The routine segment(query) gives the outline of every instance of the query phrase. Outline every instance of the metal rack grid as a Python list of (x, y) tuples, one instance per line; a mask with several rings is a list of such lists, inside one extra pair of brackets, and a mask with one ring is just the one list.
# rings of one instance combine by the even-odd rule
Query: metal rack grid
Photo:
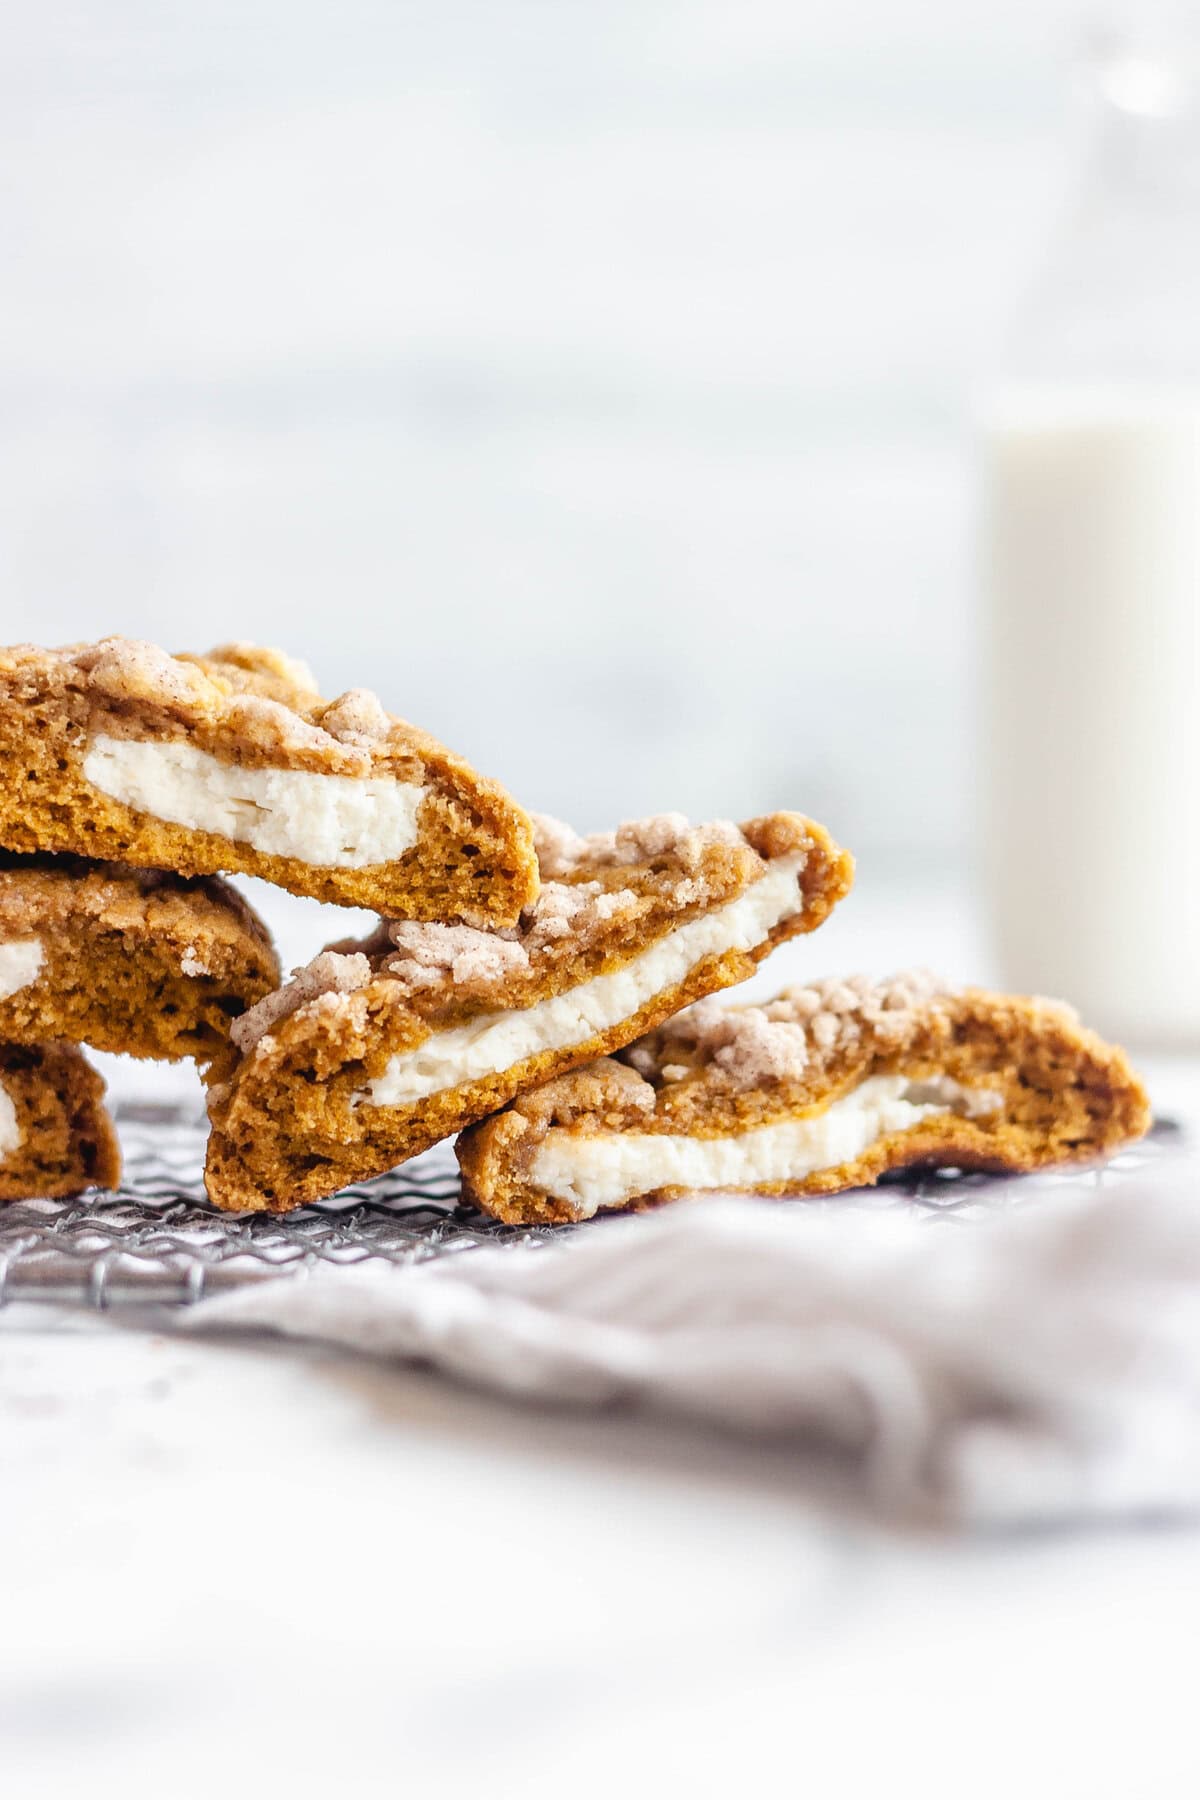
[[(463, 1206), (452, 1148), (446, 1143), (374, 1182), (349, 1188), (335, 1199), (282, 1216), (221, 1214), (205, 1203), (201, 1176), (206, 1128), (203, 1122), (174, 1108), (131, 1105), (116, 1113), (126, 1160), (121, 1189), (74, 1200), (30, 1200), (0, 1207), (0, 1304), (12, 1300), (83, 1304), (98, 1308), (188, 1303), (248, 1281), (277, 1278), (302, 1268), (376, 1261), (400, 1266), (498, 1243), (542, 1241), (562, 1234), (562, 1228), (506, 1228)], [(1016, 1181), (946, 1170), (895, 1177), (858, 1194), (805, 1203), (887, 1210), (903, 1205), (936, 1220), (969, 1219), (1056, 1191), (1127, 1183), (1180, 1156), (1180, 1133), (1168, 1122), (1160, 1122), (1151, 1136), (1102, 1168), (1025, 1177)]]

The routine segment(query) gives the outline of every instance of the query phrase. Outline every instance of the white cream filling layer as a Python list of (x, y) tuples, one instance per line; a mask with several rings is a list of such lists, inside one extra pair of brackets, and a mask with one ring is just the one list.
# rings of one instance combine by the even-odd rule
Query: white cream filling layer
[(18, 1123), (14, 1102), (5, 1088), (0, 1084), (0, 1163), (8, 1158), (20, 1145), (22, 1136)]
[(702, 959), (734, 949), (749, 950), (761, 944), (775, 925), (800, 910), (803, 900), (798, 883), (802, 856), (780, 857), (760, 879), (729, 905), (687, 922), (618, 969), (523, 1009), (487, 1012), (466, 1025), (435, 1033), (413, 1050), (398, 1054), (355, 1100), (378, 1106), (405, 1106), (443, 1090), (496, 1074), (544, 1051), (575, 1047), (634, 1014), (657, 994), (679, 983)]
[(44, 962), (44, 950), (40, 939), (31, 938), (0, 944), (0, 1000), (6, 999), (34, 982)]
[(552, 1127), (532, 1160), (529, 1179), (537, 1189), (567, 1202), (588, 1218), (604, 1207), (617, 1207), (662, 1188), (736, 1189), (801, 1180), (814, 1173), (855, 1160), (879, 1139), (953, 1110), (973, 1117), (996, 1110), (1003, 1103), (999, 1094), (966, 1089), (948, 1078), (916, 1083), (903, 1076), (872, 1076), (819, 1114), (713, 1139), (631, 1132), (584, 1135)]
[(361, 779), (302, 770), (234, 767), (184, 742), (156, 742), (99, 735), (90, 742), (83, 763), (83, 775), (95, 788), (133, 809), (186, 828), (217, 833), (268, 854), (287, 856), (318, 867), (360, 868), (390, 862), (416, 843), (418, 814), (425, 789), (386, 777)]

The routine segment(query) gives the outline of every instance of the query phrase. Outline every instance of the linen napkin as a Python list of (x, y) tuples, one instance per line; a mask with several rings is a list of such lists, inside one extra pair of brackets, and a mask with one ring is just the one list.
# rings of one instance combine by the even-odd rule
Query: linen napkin
[(1200, 1501), (1200, 1222), (1194, 1168), (1185, 1178), (1064, 1194), (969, 1223), (730, 1197), (697, 1198), (642, 1216), (598, 1222), (550, 1243), (469, 1250), (416, 1266), (331, 1269), (253, 1284), (189, 1309), (183, 1321), (190, 1330), (263, 1328), (384, 1358), (416, 1360), (503, 1394), (579, 1408), (634, 1404), (837, 1455), (874, 1504), (978, 1527), (1194, 1511)]

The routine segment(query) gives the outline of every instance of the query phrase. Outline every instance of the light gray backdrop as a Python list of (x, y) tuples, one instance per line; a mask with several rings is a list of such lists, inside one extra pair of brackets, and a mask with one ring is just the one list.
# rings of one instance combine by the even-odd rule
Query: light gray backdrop
[(956, 0), (420, 0), (210, 0), (7, 3), (0, 101), (0, 620), (4, 635), (61, 641), (117, 629), (195, 648), (232, 635), (278, 641), (312, 660), (330, 691), (365, 681), (538, 804), (590, 826), (670, 805), (703, 817), (795, 803), (824, 817), (876, 865), (961, 859), (969, 839), (971, 626), (969, 396), (1034, 254), (1068, 159), (1065, 71), (1074, 7)]

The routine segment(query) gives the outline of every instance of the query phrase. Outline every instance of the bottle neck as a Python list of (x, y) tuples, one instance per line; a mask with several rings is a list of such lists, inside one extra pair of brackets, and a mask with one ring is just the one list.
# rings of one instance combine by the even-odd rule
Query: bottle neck
[(1040, 269), (1017, 316), (1002, 369), (1002, 378), (1104, 386), (1127, 383), (1167, 390), (1177, 385), (1191, 392), (1200, 389), (1200, 79), (1191, 81), (1190, 63), (1125, 57), (1093, 60), (1090, 85), (1093, 101), (1090, 145), (1074, 200), (1058, 223)]
[[(1101, 178), (1115, 190), (1137, 194), (1143, 205), (1200, 198), (1200, 37), (1191, 23), (1174, 14), (1155, 29), (1152, 1), (1139, 0), (1132, 30), (1094, 36), (1084, 73), (1094, 112), (1094, 165)], [(1138, 34), (1137, 18), (1144, 14), (1144, 37)]]

